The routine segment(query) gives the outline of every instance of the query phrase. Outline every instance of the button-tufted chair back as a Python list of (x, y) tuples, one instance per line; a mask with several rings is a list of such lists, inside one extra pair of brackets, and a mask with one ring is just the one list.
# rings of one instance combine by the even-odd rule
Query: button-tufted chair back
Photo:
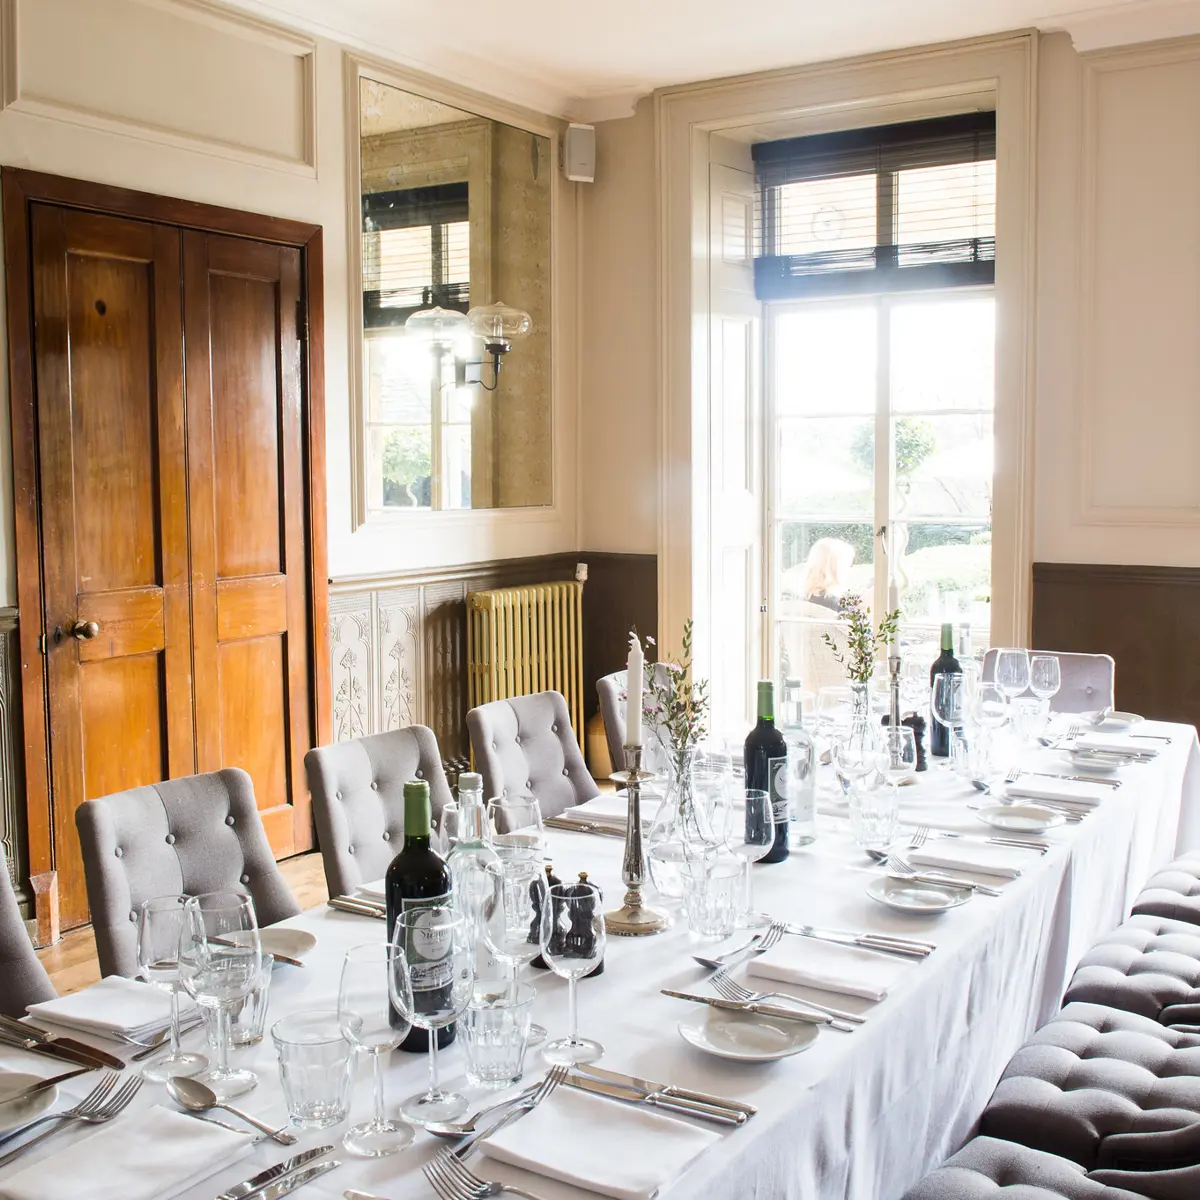
[(56, 992), (34, 949), (21, 917), (4, 854), (0, 847), (0, 1013), (13, 1017), (23, 1017), (29, 1004), (55, 998)]
[(404, 823), (403, 785), (411, 779), (425, 779), (429, 784), (434, 823), (439, 823), (443, 807), (451, 798), (434, 731), (418, 725), (309, 750), (304, 760), (313, 804), (313, 812), (330, 895), (349, 895), (362, 884), (380, 879), (403, 843)]
[(565, 700), (559, 692), (551, 691), (496, 701), (471, 709), (466, 717), (476, 769), (483, 775), (485, 798), (530, 795), (537, 797), (543, 817), (553, 816), (599, 795), (599, 789), (589, 774), (573, 730)]
[[(1114, 659), (1110, 655), (1036, 650), (1029, 650), (1030, 657), (1037, 654), (1053, 655), (1059, 659), (1061, 690), (1049, 701), (1051, 711), (1067, 713), (1096, 712), (1114, 704), (1114, 686), (1115, 666)], [(998, 648), (987, 650), (983, 663), (982, 680), (994, 681)]]
[[(606, 739), (613, 771), (622, 770), (625, 766), (623, 749), (627, 732), (627, 701), (625, 694), (627, 683), (627, 671), (623, 670), (602, 677), (596, 681), (600, 709), (605, 727)], [(662, 773), (667, 765), (667, 755), (653, 730), (646, 729), (647, 738), (643, 758), (643, 768)], [(666, 667), (659, 662), (653, 665), (657, 680), (666, 683)]]
[(245, 891), (253, 898), (259, 923), (264, 927), (301, 911), (274, 860), (257, 806), (250, 777), (243, 769), (231, 768), (168, 781), (85, 802), (75, 811), (101, 974), (134, 976), (138, 969), (136, 953), (138, 907), (147, 899), (167, 895), (193, 895), (230, 888)]

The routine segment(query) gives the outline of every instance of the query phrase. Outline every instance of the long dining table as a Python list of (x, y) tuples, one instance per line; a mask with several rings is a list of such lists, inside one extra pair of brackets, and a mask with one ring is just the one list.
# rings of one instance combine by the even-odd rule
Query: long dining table
[[(751, 1102), (759, 1112), (743, 1126), (724, 1134), (659, 1194), (672, 1200), (734, 1200), (739, 1197), (894, 1200), (967, 1139), (1012, 1053), (1056, 1010), (1077, 961), (1095, 939), (1120, 923), (1148, 875), (1174, 855), (1200, 846), (1200, 745), (1191, 726), (1147, 722), (1141, 730), (1171, 738), (1155, 759), (1121, 768), (1121, 784), (1084, 818), (1047, 832), (1048, 854), (1031, 852), (1019, 878), (997, 882), (999, 897), (981, 896), (937, 916), (915, 916), (889, 909), (868, 896), (866, 888), (883, 870), (856, 849), (828, 767), (822, 768), (817, 839), (778, 864), (754, 868), (756, 906), (779, 919), (847, 930), (884, 932), (931, 941), (938, 947), (928, 958), (903, 964), (885, 999), (876, 1003), (791, 987), (789, 991), (867, 1015), (850, 1034), (824, 1028), (803, 1053), (764, 1065), (713, 1058), (685, 1043), (676, 1028), (693, 1006), (662, 994), (662, 988), (705, 992), (708, 972), (691, 958), (705, 947), (690, 934), (681, 913), (667, 932), (642, 939), (609, 937), (604, 974), (579, 983), (580, 1033), (604, 1043), (603, 1067)], [(286, 922), (317, 937), (303, 967), (278, 966), (272, 985), (268, 1023), (297, 1010), (335, 1007), (341, 962), (348, 947), (384, 938), (384, 922), (320, 906)], [(444, 1143), (419, 1130), (412, 1146), (390, 1159), (362, 1160), (340, 1153), (343, 1165), (295, 1194), (332, 1199), (352, 1187), (396, 1200), (433, 1196), (420, 1168)], [(987, 799), (946, 767), (938, 765), (901, 793), (902, 834), (919, 825), (986, 835), (973, 807)], [(620, 903), (621, 840), (554, 828), (547, 839), (556, 874), (569, 882), (581, 870), (603, 887), (610, 908)], [(294, 1151), (267, 1143), (180, 1194), (189, 1200), (202, 1200), (305, 1147), (340, 1141), (343, 1128), (304, 1131)], [(276, 1125), (287, 1119), (270, 1035), (260, 1045), (236, 1052), (233, 1059), (259, 1072), (258, 1088), (235, 1102)], [(587, 1196), (576, 1188), (478, 1156), (470, 1160), (485, 1177), (518, 1184), (546, 1200)], [(566, 1031), (566, 981), (537, 971), (535, 1016), (555, 1037)], [(426, 1057), (395, 1052), (385, 1073), (389, 1107), (424, 1088)], [(6, 1177), (38, 1158), (63, 1152), (85, 1129), (58, 1134), (0, 1173), (0, 1197)], [(136, 1138), (138, 1113), (153, 1103), (172, 1106), (161, 1085), (148, 1084), (122, 1120)], [(462, 1048), (454, 1045), (442, 1053), (442, 1081), (466, 1088)], [(4, 1049), (0, 1067), (46, 1075), (56, 1064)], [(370, 1106), (370, 1075), (364, 1064), (356, 1084), (351, 1120), (363, 1120)], [(1025, 752), (1027, 768), (1069, 771), (1050, 749)], [(61, 1086), (61, 1105), (85, 1094), (92, 1079), (84, 1075)], [(527, 1078), (542, 1073), (540, 1054), (534, 1049), (527, 1058)], [(490, 1094), (466, 1089), (481, 1105)], [(193, 1032), (184, 1046), (203, 1041)]]

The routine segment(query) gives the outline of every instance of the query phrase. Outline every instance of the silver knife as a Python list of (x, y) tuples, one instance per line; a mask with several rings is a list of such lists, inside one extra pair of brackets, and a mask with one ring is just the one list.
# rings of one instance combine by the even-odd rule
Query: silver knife
[(42, 1042), (30, 1037), (23, 1038), (0, 1029), (0, 1044), (47, 1056), (60, 1061), (69, 1062), (95, 1070), (116, 1063), (120, 1063), (120, 1067), (111, 1066), (111, 1070), (124, 1069), (125, 1064), (122, 1060), (103, 1052), (78, 1050), (59, 1041), (51, 1042)]
[(297, 1170), (309, 1162), (333, 1151), (333, 1145), (325, 1145), (296, 1155), (255, 1175), (251, 1178), (230, 1188), (216, 1197), (216, 1200), (242, 1200), (267, 1185)]
[(1021, 774), (1062, 780), (1083, 782), (1091, 784), (1098, 784), (1107, 786), (1115, 790), (1122, 786), (1122, 781), (1086, 775), (1057, 773), (1027, 770), (1022, 770)]
[(748, 1119), (746, 1114), (665, 1095), (661, 1093), (648, 1093), (622, 1085), (613, 1084), (585, 1076), (571, 1074), (562, 1082), (564, 1086), (628, 1103), (650, 1106), (722, 1124), (741, 1125)]
[(649, 1092), (665, 1094), (695, 1101), (715, 1107), (729, 1109), (736, 1112), (744, 1113), (748, 1117), (755, 1115), (757, 1111), (756, 1107), (742, 1102), (668, 1084), (658, 1083), (644, 1078), (631, 1076), (590, 1064), (576, 1067), (577, 1071), (617, 1084)]
[(937, 886), (948, 887), (994, 897), (1002, 896), (1001, 891), (992, 886), (968, 880), (959, 879), (933, 869), (910, 875), (890, 874), (886, 877), (905, 881), (932, 884)]
[(286, 1176), (276, 1182), (269, 1184), (253, 1194), (254, 1200), (278, 1200), (342, 1164), (339, 1160), (334, 1159), (323, 1162)]
[(876, 937), (872, 935), (856, 935), (837, 931), (820, 929), (806, 925), (788, 925), (787, 933), (837, 944), (847, 945), (883, 954), (912, 958), (923, 959), (932, 952), (930, 948)]
[(747, 1013), (825, 1026), (844, 1032), (854, 1032), (854, 1026), (831, 1017), (827, 1014), (755, 1002), (733, 1001), (667, 989), (660, 989), (664, 995), (706, 1005), (727, 1011)]
[(345, 897), (332, 897), (328, 902), (329, 907), (341, 911), (358, 915), (386, 919), (386, 912), (384, 908)]

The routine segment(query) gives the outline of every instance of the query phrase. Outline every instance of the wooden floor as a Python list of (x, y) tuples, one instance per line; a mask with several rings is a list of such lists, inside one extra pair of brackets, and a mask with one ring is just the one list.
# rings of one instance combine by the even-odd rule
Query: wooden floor
[[(58, 944), (39, 951), (38, 955), (58, 992), (64, 994), (79, 990), (97, 981), (100, 977), (91, 926), (69, 931)], [(314, 852), (283, 861), (279, 865), (286, 880), (302, 909), (307, 909), (326, 902), (328, 895), (320, 854)]]

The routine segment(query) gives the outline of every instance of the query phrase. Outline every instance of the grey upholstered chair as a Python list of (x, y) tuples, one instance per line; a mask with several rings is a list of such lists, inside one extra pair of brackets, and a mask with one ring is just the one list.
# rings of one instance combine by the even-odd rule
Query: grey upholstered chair
[(411, 779), (424, 779), (429, 783), (434, 822), (440, 822), (442, 810), (451, 797), (434, 732), (425, 726), (414, 726), (309, 750), (304, 761), (313, 804), (313, 812), (330, 896), (351, 894), (359, 885), (379, 879), (403, 844), (404, 824), (403, 785)]
[(264, 927), (301, 911), (273, 857), (257, 806), (250, 777), (244, 770), (230, 769), (172, 780), (87, 801), (75, 812), (101, 973), (131, 976), (137, 973), (136, 946), (138, 908), (145, 899), (172, 894), (192, 895), (230, 888), (246, 891), (253, 898), (259, 923)]
[(1200, 854), (1193, 853), (1176, 860), (1164, 867), (1149, 880), (1135, 901), (1132, 910), (1133, 914), (1155, 916), (1175, 921), (1187, 922), (1194, 926), (1200, 926)]
[(23, 1017), (29, 1004), (55, 998), (56, 993), (48, 975), (37, 956), (21, 917), (4, 854), (0, 848), (0, 1013), (12, 1017)]
[[(1061, 689), (1050, 701), (1050, 711), (1069, 713), (1096, 712), (1114, 704), (1115, 686), (1115, 663), (1110, 655), (1031, 650), (1030, 655), (1041, 654), (1052, 655), (1059, 660)], [(986, 651), (982, 671), (982, 680), (994, 681), (998, 648), (993, 648)]]
[[(1148, 1018), (1094, 1004), (1072, 1003), (1042, 1028), (1013, 1056), (981, 1118), (980, 1133), (1071, 1159), (1086, 1170), (1123, 1165), (1133, 1159), (1143, 1160), (1142, 1168), (1200, 1162), (1200, 1037), (1167, 1028)], [(1170, 1141), (1160, 1135), (1189, 1133), (1197, 1153), (1189, 1158), (1153, 1154), (1154, 1147)]]
[[(627, 671), (622, 670), (597, 679), (597, 690), (611, 764), (614, 772), (625, 768), (623, 749), (627, 733), (627, 699), (625, 695), (627, 683)], [(647, 736), (643, 759), (643, 768), (661, 773), (665, 770), (667, 763), (666, 753), (652, 730), (646, 729)], [(665, 683), (666, 669), (662, 663), (654, 663), (655, 679)]]
[(903, 1200), (1001, 1200), (1005, 1195), (1017, 1200), (1146, 1200), (1182, 1200), (1196, 1196), (1200, 1183), (1200, 1167), (1158, 1171), (1123, 1171), (1103, 1169), (1086, 1174), (1077, 1164), (1048, 1153), (983, 1135), (972, 1140), (935, 1171), (906, 1193)]
[(476, 768), (483, 776), (485, 798), (531, 795), (537, 798), (543, 817), (553, 816), (599, 795), (599, 789), (588, 772), (574, 732), (564, 697), (555, 690), (497, 701), (474, 708), (466, 716)]

